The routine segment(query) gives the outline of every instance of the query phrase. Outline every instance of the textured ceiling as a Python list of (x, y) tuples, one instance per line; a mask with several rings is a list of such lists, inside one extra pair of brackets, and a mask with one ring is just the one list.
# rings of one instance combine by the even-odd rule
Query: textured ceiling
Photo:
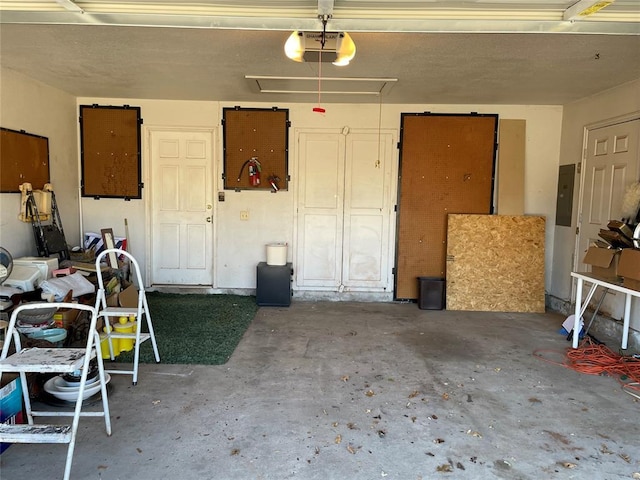
[[(590, 21), (587, 30), (601, 30), (606, 33), (574, 33), (554, 33), (553, 25), (571, 31), (572, 22), (562, 22), (562, 11), (573, 1), (415, 2), (366, 2), (351, 0), (335, 3), (333, 24), (353, 22), (349, 31), (357, 46), (357, 55), (347, 68), (322, 63), (322, 77), (377, 78), (398, 79), (381, 95), (331, 94), (331, 81), (324, 82), (323, 102), (368, 102), (438, 104), (564, 104), (640, 78), (640, 1), (619, 1), (609, 6), (609, 16), (598, 22)], [(290, 32), (285, 25), (315, 25), (315, 29), (322, 29), (319, 20), (283, 15), (275, 6), (289, 5), (288, 13), (312, 16), (319, 2), (252, 1), (235, 2), (233, 15), (216, 17), (244, 28), (193, 28), (187, 20), (206, 16), (191, 15), (172, 20), (172, 27), (133, 26), (132, 15), (101, 15), (99, 24), (88, 22), (86, 15), (67, 12), (55, 2), (3, 2), (0, 12), (0, 63), (6, 67), (79, 97), (145, 98), (247, 102), (315, 102), (318, 93), (260, 93), (246, 76), (317, 77), (319, 64), (293, 62), (284, 56), (283, 45)], [(426, 6), (447, 6), (449, 16), (454, 5), (464, 5), (467, 10), (458, 10), (457, 16), (495, 16), (498, 3), (502, 17), (506, 6), (514, 20), (501, 22), (502, 30), (483, 33), (481, 26), (494, 26), (495, 19), (469, 21), (456, 29), (456, 19), (422, 21), (424, 31), (406, 31), (412, 17), (434, 15)], [(365, 16), (379, 12), (385, 4), (389, 20), (375, 19), (377, 32), (358, 28)], [(24, 12), (24, 4), (51, 6), (67, 20), (50, 23), (49, 12)], [(525, 31), (520, 26), (534, 13), (522, 13), (525, 7), (538, 15)], [(282, 21), (279, 28), (259, 28), (267, 19)], [(167, 8), (172, 2), (146, 2), (136, 4)], [(76, 2), (87, 11), (103, 2)], [(11, 3), (21, 3), (23, 10), (5, 10)], [(243, 17), (236, 9), (253, 5)], [(368, 6), (357, 19), (358, 7)], [(110, 2), (122, 9), (124, 2)], [(542, 17), (545, 28), (537, 31)], [(338, 18), (341, 7), (346, 18)], [(257, 6), (263, 11), (255, 17)]]

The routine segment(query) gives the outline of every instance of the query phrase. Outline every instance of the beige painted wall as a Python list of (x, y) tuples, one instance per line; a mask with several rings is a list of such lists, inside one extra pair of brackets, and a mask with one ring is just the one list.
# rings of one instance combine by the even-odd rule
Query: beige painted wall
[[(581, 163), (582, 157), (584, 130), (586, 126), (624, 115), (640, 111), (640, 78), (638, 80), (581, 100), (565, 106), (562, 124), (562, 136), (560, 150), (560, 165)], [(555, 240), (553, 244), (553, 267), (549, 292), (554, 296), (566, 301), (572, 301), (572, 281), (570, 273), (574, 267), (574, 263), (579, 193), (580, 188), (580, 175), (576, 175), (574, 193), (572, 227), (555, 226)], [(632, 318), (632, 327), (640, 331), (640, 316), (636, 313)], [(621, 315), (621, 305), (612, 313), (616, 315)], [(634, 312), (638, 310), (640, 306), (634, 304)], [(555, 224), (555, 217), (550, 221)]]
[[(48, 137), (49, 144), (50, 177), (53, 185), (67, 240), (70, 244), (76, 244), (79, 238), (78, 191), (78, 125), (75, 98), (61, 91), (42, 84), (11, 70), (2, 67), (0, 71), (0, 126)], [(14, 257), (37, 254), (31, 224), (21, 222), (17, 219), (20, 209), (20, 194), (0, 194), (0, 245), (9, 250)]]
[[(401, 113), (428, 111), (446, 113), (498, 113), (501, 118), (525, 119), (527, 127), (525, 178), (525, 213), (555, 218), (555, 195), (562, 110), (560, 106), (456, 105), (386, 105), (366, 104), (353, 105), (331, 104), (326, 106), (327, 113), (322, 115), (312, 112), (313, 104), (296, 104), (278, 103), (277, 107), (289, 109), (291, 119), (289, 165), (292, 180), (289, 191), (272, 194), (255, 191), (226, 191), (226, 202), (215, 202), (215, 287), (219, 289), (246, 289), (255, 287), (255, 264), (265, 260), (264, 244), (272, 242), (287, 242), (291, 245), (294, 240), (295, 210), (296, 154), (295, 129), (348, 127), (378, 129), (379, 117), (381, 127), (399, 130)], [(216, 142), (214, 175), (217, 191), (222, 191), (222, 130), (220, 123), (223, 107), (232, 107), (239, 102), (189, 102), (131, 99), (79, 98), (78, 104), (120, 105), (125, 104), (140, 106), (144, 123), (143, 160), (146, 147), (146, 131), (153, 128), (187, 126), (214, 129)], [(84, 231), (98, 231), (102, 228), (111, 227), (116, 235), (124, 235), (124, 218), (128, 219), (132, 251), (138, 258), (146, 249), (145, 227), (147, 220), (147, 212), (144, 204), (147, 192), (143, 191), (143, 200), (82, 199)], [(554, 231), (547, 222), (546, 245), (552, 245)], [(241, 222), (238, 216), (241, 210), (250, 211), (250, 222)], [(253, 103), (242, 107), (255, 107), (270, 108), (272, 104)], [(546, 263), (549, 271), (552, 251), (547, 249)], [(149, 172), (145, 171), (145, 185), (149, 185)], [(141, 258), (139, 263), (146, 265), (145, 259)]]
[[(569, 302), (571, 295), (571, 279), (569, 273), (573, 267), (579, 177), (576, 181), (572, 227), (555, 227), (555, 207), (558, 166), (581, 162), (584, 126), (640, 110), (640, 79), (565, 106), (457, 105), (327, 105), (326, 116), (311, 112), (312, 104), (277, 104), (282, 108), (289, 108), (292, 125), (289, 136), (293, 142), (296, 128), (332, 128), (345, 126), (374, 129), (379, 126), (399, 130), (400, 113), (429, 111), (444, 113), (498, 113), (501, 119), (525, 119), (527, 127), (525, 177), (525, 214), (546, 216), (546, 292)], [(216, 190), (221, 190), (222, 150), (220, 118), (223, 107), (233, 106), (241, 102), (205, 102), (88, 98), (78, 99), (2, 67), (0, 74), (0, 126), (49, 137), (51, 174), (69, 244), (75, 245), (80, 243), (79, 178), (78, 105), (92, 103), (116, 105), (128, 104), (141, 106), (145, 133), (153, 127), (206, 127), (215, 131), (215, 168)], [(216, 250), (215, 283), (218, 289), (254, 288), (254, 264), (264, 259), (264, 244), (275, 241), (293, 242), (294, 235), (296, 164), (296, 145), (292, 143), (290, 153), (291, 190), (265, 196), (259, 192), (226, 192), (226, 203), (216, 203)], [(127, 202), (113, 199), (82, 199), (82, 221), (85, 232), (111, 226), (116, 235), (124, 235), (124, 217), (129, 220), (132, 252), (145, 264), (147, 213), (144, 200)], [(36, 254), (31, 226), (18, 221), (19, 199), (18, 194), (0, 194), (0, 244), (17, 256)], [(239, 222), (239, 210), (250, 210), (250, 222)], [(271, 107), (272, 103), (266, 104), (253, 103), (242, 107)], [(640, 328), (636, 319), (634, 328)]]
[[(297, 177), (295, 134), (296, 129), (348, 127), (362, 129), (384, 128), (399, 131), (401, 113), (430, 111), (441, 113), (497, 113), (503, 119), (525, 119), (527, 127), (525, 178), (525, 213), (547, 216), (546, 243), (547, 286), (551, 270), (554, 229), (556, 177), (559, 161), (562, 106), (468, 105), (428, 105), (328, 104), (325, 116), (312, 112), (313, 104), (288, 104), (283, 102), (276, 106), (290, 109), (290, 173), (292, 180), (289, 191), (275, 194), (246, 191), (238, 192), (226, 191), (226, 202), (215, 202), (215, 286), (218, 290), (255, 288), (255, 264), (265, 259), (264, 245), (273, 241), (293, 243), (295, 232), (295, 184)], [(2, 126), (30, 131), (50, 138), (52, 178), (57, 193), (68, 241), (74, 246), (80, 243), (80, 223), (84, 231), (96, 231), (110, 226), (118, 237), (124, 235), (124, 219), (128, 219), (131, 250), (145, 269), (147, 262), (145, 258), (148, 243), (146, 228), (148, 220), (147, 189), (143, 190), (143, 200), (124, 200), (82, 198), (82, 219), (78, 207), (79, 176), (78, 106), (83, 104), (120, 105), (126, 104), (140, 106), (143, 119), (143, 178), (148, 189), (149, 174), (146, 161), (147, 137), (150, 128), (187, 127), (211, 128), (215, 135), (215, 191), (222, 191), (222, 130), (220, 122), (223, 107), (273, 107), (272, 103), (246, 105), (235, 101), (203, 102), (100, 98), (74, 98), (3, 68), (2, 73)], [(2, 194), (0, 198), (2, 217), (0, 242), (19, 256), (36, 254), (30, 227), (17, 221), (19, 196)], [(239, 213), (242, 209), (250, 212), (250, 222), (240, 222)]]

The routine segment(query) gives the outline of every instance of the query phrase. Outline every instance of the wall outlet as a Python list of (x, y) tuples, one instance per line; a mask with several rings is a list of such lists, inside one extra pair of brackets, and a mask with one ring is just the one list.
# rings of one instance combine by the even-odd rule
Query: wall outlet
[(250, 220), (249, 219), (249, 212), (247, 211), (240, 211), (240, 219), (244, 221)]

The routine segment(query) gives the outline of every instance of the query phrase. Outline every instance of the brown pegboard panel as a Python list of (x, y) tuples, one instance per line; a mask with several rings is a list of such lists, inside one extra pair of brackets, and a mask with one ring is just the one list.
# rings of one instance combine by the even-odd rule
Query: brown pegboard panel
[[(271, 189), (268, 179), (271, 175), (279, 178), (278, 186), (279, 190), (288, 190), (288, 132), (289, 126), (288, 109), (264, 109), (235, 107), (223, 109), (224, 149), (224, 188), (237, 190), (248, 189)], [(252, 157), (257, 158), (261, 166), (261, 183), (257, 187), (251, 185), (247, 167), (241, 172), (244, 163)]]
[(24, 131), (17, 131), (4, 128), (0, 128), (0, 193), (20, 193), (19, 185), (26, 182), (30, 183), (34, 189), (39, 190), (43, 188), (45, 183), (50, 183), (48, 138), (28, 133)]
[(142, 182), (141, 177), (141, 162), (140, 107), (81, 105), (80, 110), (82, 179), (82, 195), (86, 197), (110, 197), (130, 199), (141, 199)]
[(497, 115), (424, 114), (402, 114), (398, 220), (398, 228), (395, 299), (417, 299), (419, 291), (417, 277), (429, 277), (446, 278), (446, 249), (447, 215), (451, 213), (491, 213), (492, 204)]

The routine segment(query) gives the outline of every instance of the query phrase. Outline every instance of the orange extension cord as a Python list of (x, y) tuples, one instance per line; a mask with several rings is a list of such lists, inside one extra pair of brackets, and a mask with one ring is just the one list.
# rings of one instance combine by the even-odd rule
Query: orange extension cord
[(566, 358), (564, 362), (559, 362), (547, 359), (540, 354), (545, 350), (537, 350), (533, 352), (534, 356), (544, 361), (569, 368), (581, 373), (593, 375), (602, 375), (606, 374), (618, 378), (623, 390), (636, 398), (640, 400), (640, 358), (624, 357), (615, 353), (604, 345), (596, 344), (587, 336), (576, 349), (566, 348)]

